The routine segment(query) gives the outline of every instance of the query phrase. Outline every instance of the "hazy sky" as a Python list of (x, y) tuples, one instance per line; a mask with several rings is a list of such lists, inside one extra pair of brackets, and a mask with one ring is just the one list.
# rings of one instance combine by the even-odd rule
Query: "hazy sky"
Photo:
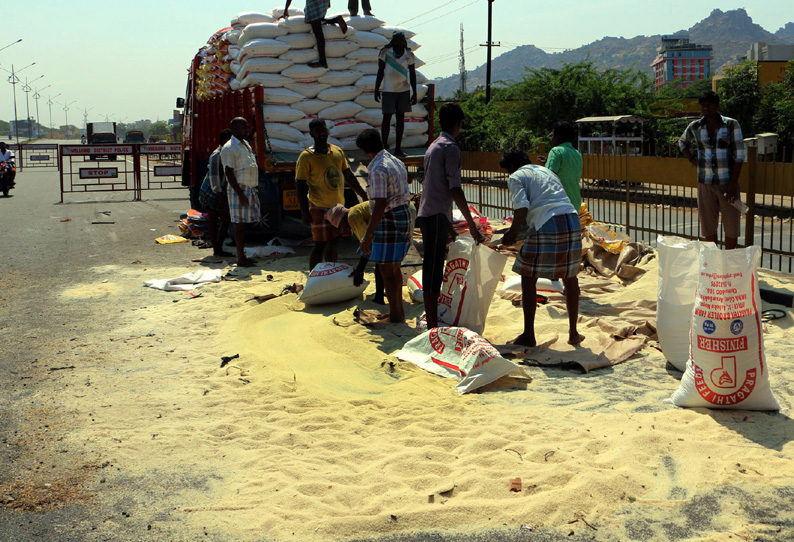
[[(58, 95), (52, 108), (53, 125), (65, 124), (64, 104), (69, 104), (68, 119), (71, 124), (82, 125), (84, 108), (89, 108), (88, 121), (109, 119), (125, 122), (146, 118), (154, 120), (171, 118), (176, 96), (184, 95), (186, 70), (193, 56), (213, 32), (228, 25), (231, 17), (242, 11), (265, 11), (283, 5), (283, 1), (138, 0), (132, 3), (115, 0), (28, 0), (12, 3), (4, 0), (0, 48), (22, 37), (22, 42), (0, 52), (0, 68), (7, 70), (37, 63), (21, 72), (20, 79), (43, 77), (30, 85), (41, 90), (39, 109), (41, 124), (49, 124), (48, 96)], [(550, 52), (577, 47), (607, 36), (653, 35), (687, 29), (717, 8), (724, 11), (744, 7), (757, 24), (772, 32), (794, 19), (794, 0), (667, 0), (663, 2), (646, 2), (635, 0), (573, 0), (566, 2), (536, 2), (529, 0), (495, 0), (493, 4), (493, 40), (502, 44), (494, 56), (518, 45), (533, 44)], [(417, 32), (418, 56), (428, 64), (420, 70), (431, 79), (457, 73), (461, 22), (464, 26), (467, 69), (472, 69), (485, 62), (485, 49), (478, 46), (487, 40), (487, 0), (371, 0), (374, 14), (391, 25), (402, 25)], [(14, 119), (11, 84), (0, 85), (0, 120)], [(21, 83), (17, 88), (18, 118), (25, 119), (26, 102)], [(346, 10), (347, 0), (332, 0), (330, 14)], [(35, 117), (35, 102), (30, 92), (30, 113)], [(303, 7), (306, 0), (293, 0), (294, 7)]]

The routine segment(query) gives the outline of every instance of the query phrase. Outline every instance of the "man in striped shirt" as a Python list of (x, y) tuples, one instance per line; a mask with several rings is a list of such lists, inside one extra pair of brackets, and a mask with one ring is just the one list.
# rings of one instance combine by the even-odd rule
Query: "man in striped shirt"
[[(716, 242), (720, 213), (722, 218), (726, 250), (735, 249), (738, 243), (740, 216), (739, 210), (732, 205), (740, 196), (738, 182), (745, 156), (742, 132), (739, 123), (734, 119), (720, 115), (719, 110), (720, 99), (716, 92), (708, 90), (702, 93), (698, 99), (703, 117), (689, 124), (679, 140), (679, 146), (683, 154), (698, 171), (698, 210), (701, 232), (707, 241)], [(697, 157), (693, 156), (690, 147), (694, 144), (697, 150)]]

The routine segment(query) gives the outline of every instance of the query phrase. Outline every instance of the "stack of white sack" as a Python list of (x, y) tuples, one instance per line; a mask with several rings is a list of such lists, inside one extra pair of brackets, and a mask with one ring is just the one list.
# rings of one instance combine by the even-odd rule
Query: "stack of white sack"
[[(354, 150), (356, 136), (367, 128), (380, 128), (382, 124), (381, 105), (374, 100), (374, 87), (378, 66), (378, 54), (396, 31), (403, 31), (413, 52), (420, 47), (413, 39), (415, 33), (400, 27), (385, 25), (382, 20), (371, 16), (350, 17), (347, 13), (341, 13), (348, 25), (346, 34), (336, 25), (323, 25), (328, 68), (312, 68), (307, 64), (319, 59), (314, 36), (302, 10), (290, 7), (288, 19), (279, 19), (285, 8), (279, 7), (269, 13), (253, 12), (240, 13), (231, 20), (231, 29), (225, 33), (231, 72), (234, 76), (229, 83), (230, 90), (259, 86), (263, 87), (265, 100), (264, 113), (266, 129), (274, 152), (299, 152), (312, 144), (308, 124), (315, 118), (325, 119), (330, 131), (329, 141), (345, 150)], [(423, 146), (428, 140), (428, 109), (419, 103), (406, 117), (403, 147)], [(417, 97), (420, 101), (427, 94), (426, 77), (417, 71)], [(389, 143), (394, 144), (396, 135), (392, 126)], [(417, 58), (416, 68), (425, 64)]]

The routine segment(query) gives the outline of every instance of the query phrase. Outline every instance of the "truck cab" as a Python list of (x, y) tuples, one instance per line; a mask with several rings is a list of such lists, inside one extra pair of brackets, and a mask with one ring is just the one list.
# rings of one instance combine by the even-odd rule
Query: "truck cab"
[(125, 144), (134, 144), (145, 143), (145, 137), (142, 131), (134, 130), (130, 130), (132, 131), (128, 131), (125, 137)]

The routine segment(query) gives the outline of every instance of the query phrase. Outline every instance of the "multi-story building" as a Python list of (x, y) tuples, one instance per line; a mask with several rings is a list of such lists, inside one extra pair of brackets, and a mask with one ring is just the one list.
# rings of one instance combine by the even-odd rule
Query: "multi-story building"
[(710, 78), (711, 74), (712, 46), (694, 44), (685, 36), (676, 35), (672, 36), (662, 36), (661, 44), (657, 49), (657, 56), (650, 66), (654, 69), (655, 86), (656, 90), (675, 81), (677, 88), (685, 88), (697, 80)]

